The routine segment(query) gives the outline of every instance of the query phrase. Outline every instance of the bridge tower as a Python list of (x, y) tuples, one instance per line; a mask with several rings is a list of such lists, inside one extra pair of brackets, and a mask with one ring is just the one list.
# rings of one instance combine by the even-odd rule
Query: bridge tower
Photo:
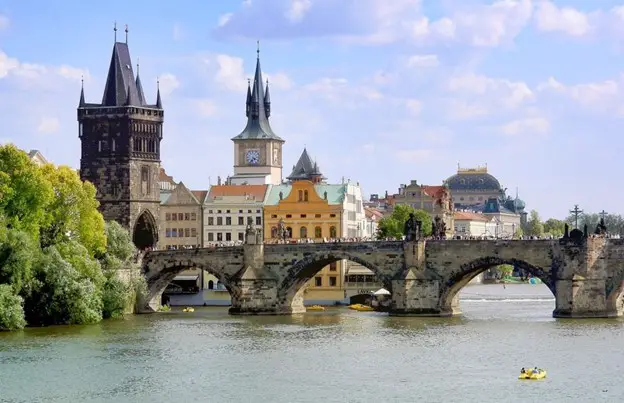
[(159, 192), (160, 147), (164, 116), (160, 93), (158, 88), (155, 104), (149, 104), (145, 97), (139, 75), (139, 65), (135, 76), (127, 42), (128, 30), (126, 25), (126, 42), (117, 42), (115, 26), (115, 40), (103, 96), (101, 103), (89, 103), (85, 102), (84, 85), (81, 91), (77, 114), (79, 125), (79, 138), (81, 142), (81, 154), (80, 173), (81, 179), (91, 182), (97, 190), (97, 199), (100, 203), (100, 210), (106, 220), (115, 220), (131, 231), (136, 248), (143, 249), (155, 246), (158, 240)]

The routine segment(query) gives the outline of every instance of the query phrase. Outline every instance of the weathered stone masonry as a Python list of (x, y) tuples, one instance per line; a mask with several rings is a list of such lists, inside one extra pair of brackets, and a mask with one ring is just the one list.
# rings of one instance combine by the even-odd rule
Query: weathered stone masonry
[(373, 271), (392, 295), (391, 315), (422, 316), (450, 316), (459, 313), (457, 294), (472, 278), (488, 268), (505, 263), (518, 265), (542, 280), (554, 294), (556, 300), (555, 317), (583, 318), (612, 317), (623, 315), (622, 298), (624, 290), (624, 240), (590, 238), (578, 243), (567, 240), (530, 240), (474, 241), (453, 240), (402, 242), (326, 243), (264, 245), (260, 239), (247, 237), (253, 240), (240, 247), (147, 252), (144, 261), (144, 271), (149, 285), (150, 293), (143, 307), (148, 312), (158, 308), (162, 291), (177, 273), (189, 267), (199, 267), (213, 274), (226, 285), (232, 296), (231, 314), (288, 314), (305, 312), (302, 292), (304, 284), (326, 265), (336, 260), (347, 259), (359, 263)]

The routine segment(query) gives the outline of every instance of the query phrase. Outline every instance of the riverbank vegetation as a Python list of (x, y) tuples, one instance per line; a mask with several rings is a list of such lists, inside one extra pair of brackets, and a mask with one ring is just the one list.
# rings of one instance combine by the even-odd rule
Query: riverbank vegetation
[[(69, 167), (49, 164), (39, 167), (22, 151), (11, 145), (0, 146), (0, 330), (12, 330), (30, 326), (41, 326), (57, 324), (88, 324), (98, 322), (104, 318), (122, 316), (146, 288), (142, 276), (133, 276), (136, 268), (133, 262), (136, 252), (129, 233), (116, 222), (106, 223), (97, 208), (96, 191), (92, 184), (81, 181), (76, 171)], [(123, 272), (127, 280), (120, 279)]]

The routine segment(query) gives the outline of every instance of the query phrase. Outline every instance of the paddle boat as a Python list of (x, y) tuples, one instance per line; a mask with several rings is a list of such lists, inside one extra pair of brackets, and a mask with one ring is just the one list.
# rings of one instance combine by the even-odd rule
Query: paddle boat
[(530, 369), (522, 369), (518, 379), (529, 380), (534, 380), (541, 379), (545, 378), (547, 374), (545, 370), (536, 368)]
[(185, 307), (183, 310), (183, 312), (194, 312), (194, 308), (192, 307)]
[(325, 307), (318, 305), (307, 306), (306, 309), (308, 311), (325, 311)]
[(349, 305), (348, 308), (353, 310), (360, 311), (372, 311), (376, 310), (372, 307), (367, 305), (359, 304), (351, 304), (353, 305)]

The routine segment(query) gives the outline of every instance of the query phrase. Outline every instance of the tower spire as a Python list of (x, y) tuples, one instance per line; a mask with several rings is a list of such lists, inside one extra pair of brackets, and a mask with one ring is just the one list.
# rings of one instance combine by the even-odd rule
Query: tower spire
[(162, 103), (160, 91), (159, 84), (159, 79), (157, 79), (157, 96), (156, 107), (160, 109), (162, 109)]
[(269, 82), (268, 77), (266, 81), (266, 86), (264, 98), (264, 104), (266, 117), (269, 118), (270, 116), (271, 109), (270, 108), (270, 102), (271, 104), (270, 97), (269, 86)]
[(140, 67), (139, 60), (137, 57), (137, 69), (136, 80), (135, 84), (137, 89), (138, 99), (141, 105), (146, 105), (146, 100), (142, 86), (142, 83), (140, 79), (139, 70)]
[(251, 112), (252, 102), (251, 84), (251, 80), (249, 78), (247, 79), (248, 83), (247, 93), (246, 102), (246, 116), (249, 117)]
[(82, 76), (81, 79), (81, 90), (79, 103), (79, 107), (81, 107), (85, 106), (86, 102), (85, 104), (84, 87), (84, 76)]
[[(104, 91), (101, 106), (124, 106), (128, 98), (128, 90), (132, 93), (130, 98), (134, 101), (133, 105), (139, 105), (139, 97), (136, 85), (136, 79), (132, 68), (133, 64), (127, 43), (119, 42), (115, 42), (113, 49)], [(116, 37), (117, 28), (116, 23), (114, 28)]]
[(114, 35), (114, 43), (118, 42), (117, 41), (117, 24), (115, 20), (114, 25), (114, 29), (113, 27)]

